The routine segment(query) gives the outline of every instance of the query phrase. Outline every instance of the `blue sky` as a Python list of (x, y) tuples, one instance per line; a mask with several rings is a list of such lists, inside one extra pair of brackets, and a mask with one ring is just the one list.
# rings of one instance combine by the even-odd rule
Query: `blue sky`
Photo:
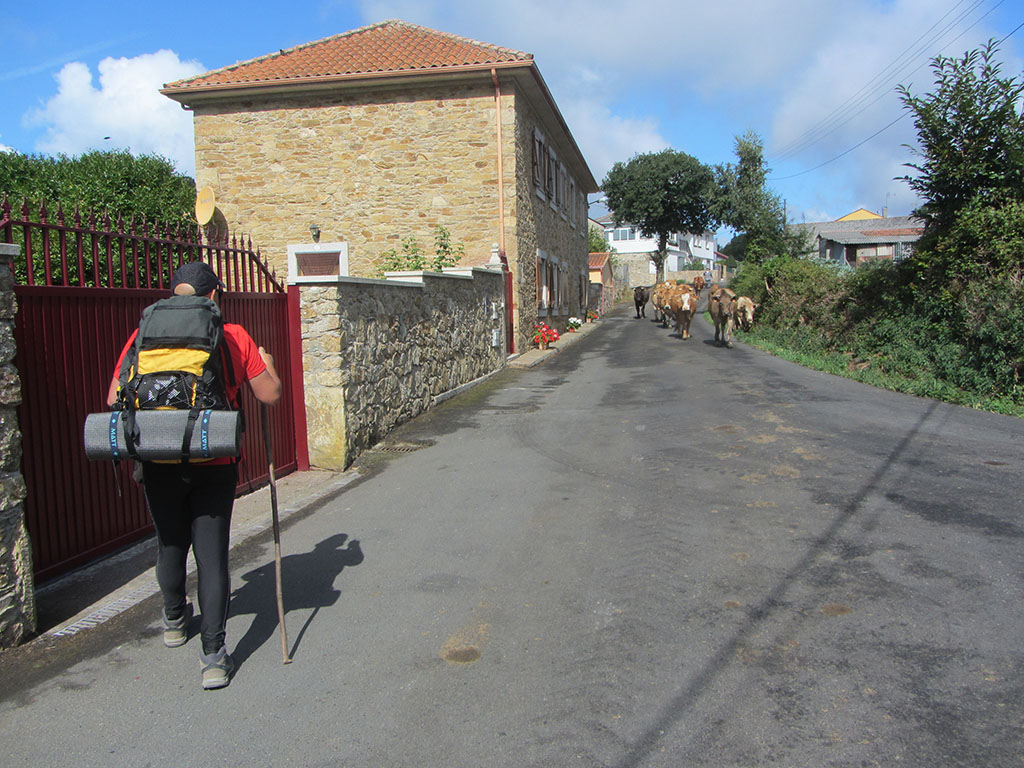
[(0, 148), (30, 153), (74, 155), (94, 148), (122, 148), (169, 157), (182, 172), (193, 174), (191, 119), (177, 104), (156, 93), (161, 84), (394, 17), (533, 55), (598, 182), (614, 162), (668, 147), (689, 153), (708, 165), (732, 161), (734, 137), (753, 129), (765, 141), (772, 188), (785, 198), (790, 221), (828, 221), (860, 207), (896, 215), (908, 214), (917, 203), (906, 184), (893, 178), (905, 173), (916, 134), (893, 89), (901, 82), (920, 95), (934, 87), (928, 61), (937, 54), (960, 55), (992, 38), (1000, 39), (1004, 76), (1021, 75), (1024, 44), (1024, 0), (704, 0), (632, 0), (628, 3), (599, 0), (524, 0), (484, 3), (475, 0), (291, 0), (287, 2), (110, 2), (94, 4), (41, 1), (4, 10), (4, 42), (0, 49)]

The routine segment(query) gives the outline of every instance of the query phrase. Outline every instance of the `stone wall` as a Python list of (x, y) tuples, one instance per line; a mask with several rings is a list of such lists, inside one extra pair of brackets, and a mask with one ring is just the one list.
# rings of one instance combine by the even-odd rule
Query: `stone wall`
[(650, 254), (643, 253), (625, 254), (617, 253), (616, 258), (619, 263), (625, 265), (628, 271), (628, 284), (630, 291), (636, 286), (652, 286), (656, 280), (656, 275), (650, 272)]
[(20, 378), (13, 362), (15, 355), (14, 326), (16, 310), (16, 300), (14, 295), (13, 262), (19, 251), (18, 246), (0, 244), (0, 647), (11, 647), (36, 630), (36, 621), (31, 548), (25, 524), (23, 502), (26, 495), (26, 486), (21, 471), (21, 439), (17, 419), (17, 408), (21, 400)]
[(431, 407), (440, 397), (504, 366), (503, 276), (499, 268), (448, 269), (444, 273), (390, 273), (387, 280), (340, 278), (336, 283), (300, 284), (304, 383), (310, 464), (321, 468), (342, 469), (395, 428)]

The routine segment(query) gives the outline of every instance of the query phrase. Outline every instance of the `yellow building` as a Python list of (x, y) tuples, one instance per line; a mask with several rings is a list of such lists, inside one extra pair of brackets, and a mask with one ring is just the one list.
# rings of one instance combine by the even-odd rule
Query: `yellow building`
[(863, 208), (860, 208), (836, 220), (837, 221), (849, 221), (873, 219), (879, 219), (884, 218), (878, 214), (867, 210)]

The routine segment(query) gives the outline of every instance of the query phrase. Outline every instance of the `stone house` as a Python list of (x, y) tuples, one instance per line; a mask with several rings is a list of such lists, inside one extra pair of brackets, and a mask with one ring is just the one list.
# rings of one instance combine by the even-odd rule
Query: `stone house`
[(524, 349), (539, 318), (555, 326), (584, 309), (588, 287), (587, 196), (598, 186), (531, 55), (392, 19), (168, 84), (160, 91), (193, 112), (197, 187), (211, 187), (229, 228), (247, 233), (279, 272), (286, 270), (288, 245), (310, 241), (310, 227), (316, 225), (324, 240), (347, 244), (349, 276), (372, 277), (384, 254), (412, 236), (427, 255), (432, 254), (436, 227), (443, 226), (464, 249), (463, 266), (487, 263), (496, 244), (511, 271), (515, 349)]

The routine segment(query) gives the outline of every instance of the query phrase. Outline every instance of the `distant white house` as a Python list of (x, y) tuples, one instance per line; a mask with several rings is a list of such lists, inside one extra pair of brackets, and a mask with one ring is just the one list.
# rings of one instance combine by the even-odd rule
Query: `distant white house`
[[(654, 262), (650, 260), (650, 255), (658, 250), (657, 239), (643, 237), (635, 227), (628, 224), (615, 225), (612, 213), (594, 220), (604, 231), (606, 240), (619, 259), (630, 263), (630, 285), (651, 284), (656, 273)], [(672, 233), (668, 238), (665, 274), (682, 271), (685, 266), (695, 261), (701, 263), (705, 269), (715, 269), (717, 245), (714, 232), (707, 231), (699, 234), (687, 233)]]

